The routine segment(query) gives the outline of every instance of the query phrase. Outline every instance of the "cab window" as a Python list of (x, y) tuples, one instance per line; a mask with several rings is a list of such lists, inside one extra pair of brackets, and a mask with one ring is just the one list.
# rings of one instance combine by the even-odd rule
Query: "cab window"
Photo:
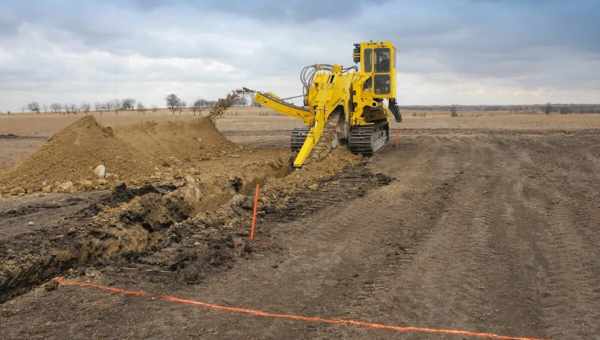
[(375, 84), (375, 93), (378, 94), (384, 95), (385, 94), (389, 94), (391, 87), (390, 75), (388, 74), (376, 74), (375, 77), (374, 86)]
[(364, 50), (364, 68), (365, 72), (372, 72), (372, 49), (369, 48)]
[(388, 48), (379, 48), (375, 49), (375, 72), (380, 73), (385, 73), (390, 72), (390, 60), (391, 62), (390, 49)]

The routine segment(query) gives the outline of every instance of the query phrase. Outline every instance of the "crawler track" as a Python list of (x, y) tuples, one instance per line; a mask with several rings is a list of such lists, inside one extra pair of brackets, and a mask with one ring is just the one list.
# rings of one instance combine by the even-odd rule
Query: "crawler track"
[(359, 126), (353, 127), (350, 131), (350, 135), (348, 141), (348, 146), (353, 153), (368, 156), (372, 155), (383, 147), (389, 140), (389, 127), (387, 122), (381, 122), (372, 125), (364, 126)]

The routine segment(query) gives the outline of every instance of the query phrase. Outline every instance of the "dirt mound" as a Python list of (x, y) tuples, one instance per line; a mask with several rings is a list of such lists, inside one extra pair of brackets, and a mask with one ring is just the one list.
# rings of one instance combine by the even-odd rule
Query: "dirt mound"
[(235, 148), (235, 144), (227, 140), (216, 128), (210, 119), (199, 119), (191, 122), (163, 122), (159, 123), (151, 121), (115, 129), (115, 133), (118, 137), (157, 163), (162, 164), (173, 158), (186, 161), (195, 160), (202, 160), (223, 154)]
[[(92, 116), (86, 116), (73, 123), (49, 139), (48, 143), (15, 169), (0, 175), (0, 191), (16, 194), (39, 191), (62, 191), (89, 190), (109, 185), (113, 182), (148, 179), (162, 167), (172, 167), (181, 168), (183, 162), (200, 161), (223, 155), (237, 148), (235, 144), (228, 141), (216, 128), (210, 119), (200, 119), (189, 122), (146, 122), (116, 129), (101, 126)], [(106, 179), (98, 179), (93, 170), (100, 164), (104, 165), (108, 174)]]
[(104, 164), (112, 174), (123, 175), (131, 172), (142, 173), (148, 173), (152, 165), (127, 144), (115, 136), (111, 128), (102, 127), (92, 116), (86, 116), (75, 122), (50, 138), (47, 144), (12, 171), (3, 176), (0, 181), (9, 186), (16, 186), (36, 190), (40, 190), (43, 186), (51, 184), (60, 184), (69, 181), (77, 181), (94, 178), (93, 170), (100, 164)]

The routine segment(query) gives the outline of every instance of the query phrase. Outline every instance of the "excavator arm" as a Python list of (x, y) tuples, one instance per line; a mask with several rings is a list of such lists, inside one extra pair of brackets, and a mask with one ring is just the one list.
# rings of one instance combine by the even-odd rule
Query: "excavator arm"
[(293, 105), (282, 100), (272, 95), (264, 93), (258, 91), (254, 91), (256, 102), (266, 107), (268, 107), (282, 114), (303, 120), (305, 125), (310, 128), (303, 144), (296, 156), (293, 163), (294, 167), (299, 168), (304, 164), (319, 141), (325, 129), (328, 117), (330, 112), (326, 112), (325, 107), (318, 107), (315, 113), (298, 106)]
[(263, 106), (268, 107), (280, 113), (294, 118), (298, 118), (303, 120), (305, 125), (309, 126), (313, 125), (315, 117), (314, 117), (313, 113), (305, 109), (305, 108), (288, 103), (272, 95), (265, 93), (257, 91), (253, 91), (255, 95), (255, 101)]
[(343, 99), (345, 94), (347, 94), (348, 83), (351, 78), (346, 78), (346, 81), (332, 81), (336, 76), (340, 76), (342, 72), (341, 66), (335, 65), (332, 72), (318, 72), (314, 78), (314, 86), (319, 87), (319, 91), (315, 92), (312, 98), (313, 106), (309, 109), (291, 104), (271, 94), (245, 89), (243, 91), (254, 93), (255, 101), (263, 106), (268, 107), (282, 114), (292, 117), (302, 119), (305, 125), (309, 128), (301, 147), (298, 151), (293, 162), (294, 167), (299, 168), (303, 166), (325, 133), (330, 116), (339, 105), (343, 105)]
[(317, 112), (314, 123), (311, 127), (302, 146), (298, 152), (295, 159), (293, 164), (295, 168), (299, 168), (303, 166), (312, 151), (319, 141), (324, 132), (326, 125), (327, 119), (323, 107)]

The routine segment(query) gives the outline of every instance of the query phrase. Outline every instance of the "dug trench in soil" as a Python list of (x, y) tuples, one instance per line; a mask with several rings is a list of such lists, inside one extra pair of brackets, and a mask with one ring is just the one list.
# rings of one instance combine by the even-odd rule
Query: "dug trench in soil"
[(322, 164), (315, 164), (303, 174), (295, 173), (279, 178), (283, 173), (281, 169), (273, 168), (261, 176), (249, 179), (233, 178), (225, 183), (204, 183), (190, 175), (178, 183), (160, 186), (150, 185), (131, 189), (123, 185), (117, 187), (108, 197), (79, 211), (59, 225), (39, 231), (28, 233), (0, 243), (0, 303), (8, 300), (58, 275), (76, 276), (88, 273), (118, 272), (121, 279), (146, 277), (151, 281), (166, 282), (197, 283), (212, 272), (228, 268), (236, 258), (258, 251), (276, 250), (277, 246), (269, 240), (269, 229), (261, 230), (261, 241), (252, 243), (245, 241), (247, 233), (243, 228), (249, 219), (252, 206), (251, 192), (257, 182), (264, 186), (259, 215), (267, 221), (291, 220), (325, 207), (364, 195), (368, 190), (389, 183), (391, 179), (383, 175), (370, 173), (364, 165), (355, 163), (344, 168), (337, 165), (325, 172)]
[(76, 254), (73, 248), (80, 238), (79, 233), (92, 223), (95, 216), (102, 210), (113, 208), (130, 200), (134, 197), (152, 192), (163, 192), (175, 190), (171, 185), (163, 186), (147, 186), (131, 189), (118, 185), (112, 193), (100, 192), (79, 194), (57, 200), (52, 200), (50, 204), (44, 200), (40, 203), (28, 203), (17, 208), (10, 208), (1, 212), (0, 215), (13, 217), (0, 224), (4, 233), (0, 243), (0, 302), (27, 291), (32, 287), (65, 270), (77, 265)]

